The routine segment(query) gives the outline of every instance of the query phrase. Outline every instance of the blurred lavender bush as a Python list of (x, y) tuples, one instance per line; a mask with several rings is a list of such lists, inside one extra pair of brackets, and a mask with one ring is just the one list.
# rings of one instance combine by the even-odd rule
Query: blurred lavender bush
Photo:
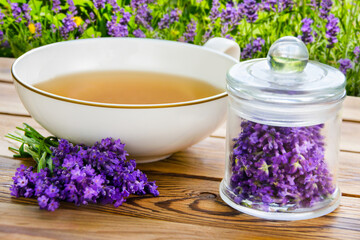
[(292, 35), (298, 37), (306, 43), (312, 59), (337, 67), (347, 76), (347, 95), (360, 96), (360, 2), (356, 0), (333, 1), (329, 0), (242, 0), (236, 1), (208, 0), (68, 0), (0, 0), (0, 56), (11, 57), (16, 57), (33, 48), (47, 44), (66, 40), (99, 37), (138, 37), (155, 38), (186, 42), (202, 45), (211, 37), (219, 36), (232, 39), (238, 43), (242, 49), (241, 60), (254, 58), (265, 57), (269, 48), (274, 41), (283, 36)]

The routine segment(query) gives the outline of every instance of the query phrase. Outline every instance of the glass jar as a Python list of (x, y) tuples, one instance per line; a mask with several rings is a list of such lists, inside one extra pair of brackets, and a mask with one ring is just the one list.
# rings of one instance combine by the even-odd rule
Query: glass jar
[(225, 176), (220, 186), (220, 195), (227, 204), (240, 211), (258, 217), (275, 220), (294, 220), (307, 219), (322, 216), (336, 209), (340, 202), (340, 191), (337, 184), (338, 161), (341, 117), (341, 106), (346, 94), (345, 89), (345, 77), (338, 69), (313, 61), (308, 61), (309, 55), (306, 47), (303, 42), (294, 37), (284, 37), (275, 42), (270, 48), (267, 59), (256, 59), (242, 62), (232, 67), (227, 74), (227, 89), (229, 97), (226, 145), (226, 157)]

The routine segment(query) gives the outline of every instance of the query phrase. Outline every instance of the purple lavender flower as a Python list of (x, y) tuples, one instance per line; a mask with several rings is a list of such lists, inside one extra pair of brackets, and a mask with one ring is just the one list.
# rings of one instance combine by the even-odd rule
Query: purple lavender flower
[(252, 58), (254, 53), (260, 52), (262, 51), (262, 47), (265, 43), (265, 40), (259, 37), (255, 39), (250, 43), (248, 43), (241, 53), (241, 59), (247, 59)]
[(360, 58), (360, 47), (358, 46), (357, 45), (354, 49), (354, 51), (353, 52), (355, 57), (354, 60), (355, 58), (354, 62), (357, 63), (358, 63), (358, 62)]
[(113, 12), (115, 13), (120, 11), (120, 7), (117, 2), (116, 0), (108, 0), (108, 2), (112, 7)]
[(94, 6), (98, 9), (103, 8), (105, 8), (106, 0), (93, 0), (93, 2)]
[(107, 22), (108, 34), (113, 37), (127, 37), (128, 35), (128, 30), (127, 25), (121, 24), (122, 23), (117, 23), (117, 16), (115, 15), (113, 15), (112, 20)]
[(182, 12), (177, 9), (175, 9), (171, 11), (170, 14), (164, 14), (162, 18), (160, 20), (158, 24), (159, 29), (162, 29), (169, 28), (172, 23), (179, 21), (179, 18), (181, 13)]
[(76, 6), (74, 4), (73, 0), (67, 0), (67, 2), (69, 5), (69, 9), (68, 9), (69, 11), (72, 15), (73, 16), (77, 14)]
[(35, 34), (34, 38), (38, 38), (42, 36), (42, 26), (40, 22), (36, 22), (38, 23), (35, 23)]
[(332, 0), (321, 0), (320, 7), (320, 17), (324, 19), (328, 18), (329, 14), (329, 13), (331, 10), (333, 4)]
[(164, 14), (164, 15), (160, 20), (158, 24), (158, 28), (161, 30), (162, 29), (169, 28), (170, 22), (170, 18), (169, 14)]
[(209, 18), (210, 18), (212, 23), (216, 23), (215, 22), (220, 16), (219, 7), (220, 9), (220, 4), (219, 0), (213, 0), (212, 5), (212, 7), (210, 11)]
[(180, 16), (182, 13), (182, 11), (176, 8), (170, 11), (170, 24), (172, 24), (179, 21), (180, 17)]
[(52, 200), (48, 203), (47, 210), (50, 211), (55, 211), (59, 206), (59, 202), (55, 201), (56, 200)]
[(4, 12), (3, 14), (0, 8), (0, 25), (4, 24), (3, 19), (5, 16)]
[(340, 68), (339, 68), (341, 72), (345, 75), (346, 75), (348, 69), (352, 69), (353, 68), (353, 64), (350, 59), (341, 59), (338, 61), (340, 65)]
[(197, 22), (196, 24), (195, 20), (191, 20), (191, 22), (187, 25), (186, 30), (182, 37), (178, 40), (181, 42), (193, 42), (196, 35)]
[(203, 36), (202, 37), (202, 43), (204, 43), (210, 39), (213, 35), (212, 34), (212, 28), (211, 28), (207, 30), (206, 30)]
[(68, 34), (76, 29), (77, 27), (76, 23), (72, 20), (73, 16), (71, 14), (67, 14), (67, 16), (62, 20), (63, 26), (59, 28), (59, 30), (61, 35), (64, 39), (68, 39), (69, 35)]
[(313, 42), (314, 40), (312, 33), (312, 30), (311, 25), (313, 22), (313, 20), (309, 18), (305, 18), (300, 22), (302, 22), (303, 26), (302, 24), (301, 30), (303, 34), (298, 37), (306, 44)]
[(43, 195), (37, 199), (38, 201), (38, 203), (41, 209), (45, 209), (47, 206), (49, 199), (49, 198), (44, 195)]
[(293, 0), (263, 0), (262, 2), (262, 6), (266, 11), (281, 12), (287, 9), (291, 10), (292, 9), (294, 4)]
[(338, 25), (339, 21), (333, 14), (330, 14), (327, 19), (326, 29), (326, 35), (325, 35), (328, 40), (328, 43), (327, 48), (333, 48), (335, 43), (338, 42), (337, 35), (339, 33), (340, 29)]
[(137, 29), (133, 31), (133, 35), (138, 38), (146, 38), (146, 36), (142, 30), (141, 29)]
[(2, 30), (0, 30), (0, 42), (2, 42), (4, 38), (4, 34)]
[[(243, 14), (239, 12), (239, 9), (242, 10), (246, 9), (241, 7), (244, 5), (240, 5), (240, 6), (237, 10), (231, 3), (227, 3), (226, 6), (226, 8), (222, 11), (220, 15), (222, 24), (226, 24), (227, 26), (228, 31), (234, 30), (233, 29), (233, 27), (237, 25), (242, 18)], [(223, 35), (225, 35), (224, 33)]]
[(63, 139), (60, 139), (58, 147), (51, 147), (52, 155), (52, 159), (55, 167), (52, 173), (46, 168), (35, 174), (32, 167), (19, 166), (13, 178), (14, 184), (10, 187), (11, 195), (18, 197), (36, 197), (40, 208), (52, 211), (56, 210), (59, 206), (60, 201), (74, 202), (77, 205), (82, 205), (90, 203), (110, 203), (117, 207), (123, 203), (130, 194), (134, 194), (141, 195), (149, 193), (155, 196), (159, 195), (155, 182), (149, 182), (146, 175), (136, 168), (135, 160), (126, 160), (127, 154), (121, 141), (108, 138), (96, 143), (91, 147), (74, 145)]
[(311, 0), (309, 6), (311, 6), (311, 9), (314, 10), (315, 10), (320, 7), (320, 0)]
[(152, 17), (150, 9), (149, 9), (147, 4), (142, 4), (144, 5), (140, 5), (136, 12), (135, 21), (137, 24), (141, 24), (142, 25), (146, 28), (150, 30), (152, 30), (152, 28), (150, 24), (152, 19)]
[(328, 169), (324, 157), (324, 138), (321, 134), (322, 125), (311, 126), (307, 127), (277, 127), (266, 125), (244, 120), (241, 124), (242, 130), (238, 138), (234, 138), (234, 144), (232, 153), (230, 157), (232, 174), (230, 178), (230, 187), (235, 194), (234, 201), (240, 205), (245, 200), (252, 203), (251, 207), (269, 211), (269, 205), (291, 207), (292, 209), (302, 207), (309, 207), (331, 195), (335, 190), (331, 174)]
[(61, 9), (60, 4), (61, 4), (60, 0), (52, 0), (52, 11), (54, 11), (54, 13), (59, 13), (59, 12)]
[(244, 11), (244, 13), (246, 17), (247, 22), (252, 23), (256, 21), (258, 17), (258, 16), (257, 12), (259, 7), (257, 2), (254, 0), (243, 0), (245, 1), (241, 5)]
[(30, 13), (32, 9), (30, 8), (28, 4), (24, 3), (23, 5), (22, 3), (22, 10), (24, 14), (24, 17), (27, 23), (30, 23), (31, 19)]
[(21, 8), (20, 8), (18, 3), (11, 3), (11, 8), (12, 14), (15, 20), (15, 22), (19, 22), (18, 23), (22, 21), (21, 15), (22, 11)]

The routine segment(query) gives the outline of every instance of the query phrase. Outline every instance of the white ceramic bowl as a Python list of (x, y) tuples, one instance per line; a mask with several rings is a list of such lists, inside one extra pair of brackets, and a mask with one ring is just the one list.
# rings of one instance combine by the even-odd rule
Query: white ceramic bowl
[[(212, 39), (203, 47), (170, 41), (147, 39), (117, 38), (98, 38), (92, 39), (70, 41), (52, 44), (29, 51), (17, 59), (12, 66), (12, 73), (17, 91), (25, 107), (36, 121), (55, 136), (67, 139), (75, 143), (81, 143), (89, 145), (106, 137), (119, 138), (126, 144), (126, 149), (138, 162), (147, 162), (162, 159), (199, 141), (208, 136), (224, 121), (226, 113), (226, 105), (225, 78), (227, 70), (239, 60), (240, 49), (235, 42), (221, 38)], [(225, 90), (221, 94), (193, 101), (165, 104), (135, 105), (107, 104), (83, 101), (59, 96), (37, 89), (32, 85), (60, 75), (97, 70), (134, 70), (167, 73), (192, 77), (208, 82)]]

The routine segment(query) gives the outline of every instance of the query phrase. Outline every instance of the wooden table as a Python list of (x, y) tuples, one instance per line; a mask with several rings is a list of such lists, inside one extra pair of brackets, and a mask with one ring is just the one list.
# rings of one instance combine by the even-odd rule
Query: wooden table
[(12, 158), (12, 153), (6, 149), (12, 144), (2, 136), (12, 131), (23, 122), (29, 123), (41, 132), (47, 134), (29, 115), (18, 98), (9, 75), (9, 71), (12, 59), (0, 59), (0, 239), (108, 239), (112, 238), (133, 239), (239, 239), (248, 238), (255, 239), (272, 238), (276, 239), (291, 238), (310, 239), (314, 238), (351, 239), (360, 239), (360, 98), (348, 97), (345, 102), (343, 116), (339, 177), (339, 183), (342, 193), (341, 206), (331, 214), (315, 219), (294, 222), (268, 221), (253, 217), (234, 210), (225, 204), (219, 196), (218, 188), (224, 172), (225, 127), (221, 127), (205, 140), (160, 162), (138, 165), (148, 176), (150, 180), (156, 180), (160, 191), (160, 197), (147, 196), (143, 197), (131, 196), (122, 206), (115, 208), (110, 205), (105, 206), (93, 204), (77, 208), (72, 204), (62, 203), (60, 209), (54, 212), (39, 210), (36, 199), (14, 198), (10, 196), (9, 190), (15, 170), (21, 164), (31, 165), (33, 160), (21, 160)]

